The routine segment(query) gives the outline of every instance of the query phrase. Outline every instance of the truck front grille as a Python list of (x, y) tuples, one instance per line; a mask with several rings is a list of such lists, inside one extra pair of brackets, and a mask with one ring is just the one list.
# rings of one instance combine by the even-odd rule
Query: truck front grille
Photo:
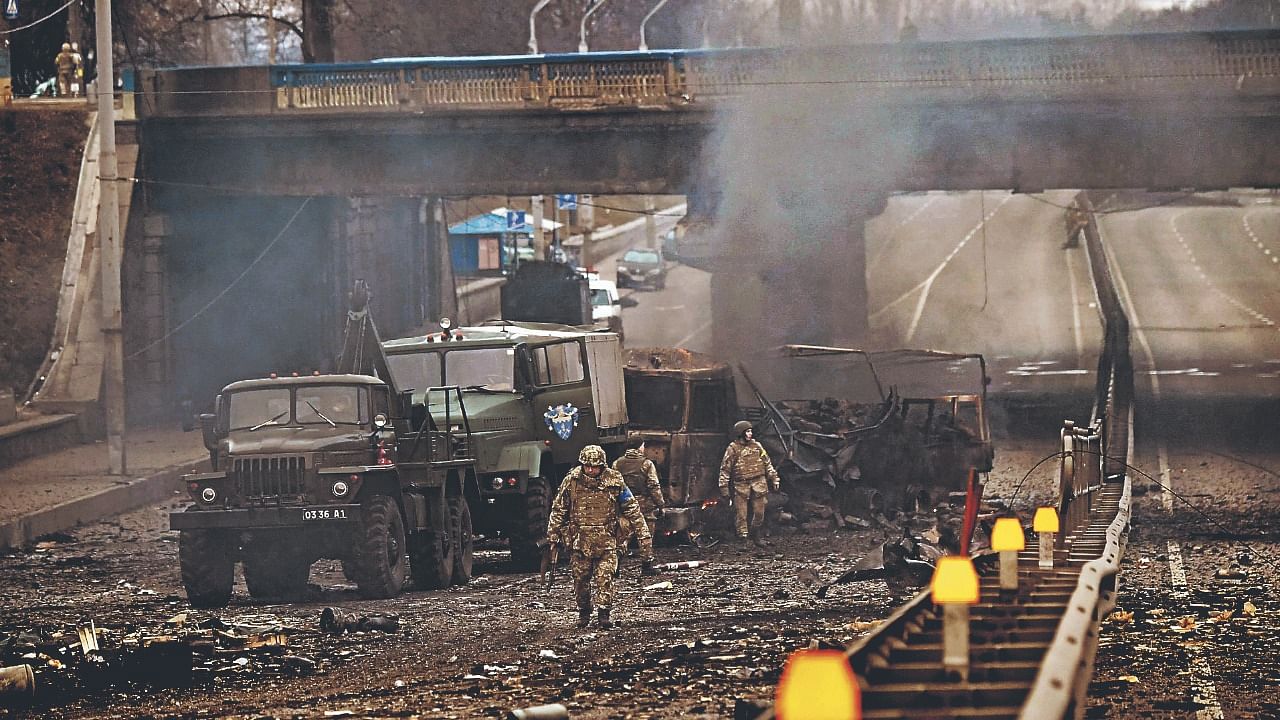
[(305, 485), (306, 465), (304, 456), (278, 456), (259, 458), (235, 458), (232, 467), (232, 481), (237, 496), (249, 501), (276, 501), (299, 498), (305, 494)]

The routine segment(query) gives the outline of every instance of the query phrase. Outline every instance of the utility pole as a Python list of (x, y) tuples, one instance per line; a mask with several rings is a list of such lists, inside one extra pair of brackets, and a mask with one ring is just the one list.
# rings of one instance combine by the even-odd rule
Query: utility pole
[(274, 19), (276, 8), (276, 0), (270, 0), (269, 5), (268, 14), (272, 19), (266, 23), (269, 39), (269, 47), (268, 60), (270, 65), (276, 64), (277, 58), (277, 30)]
[(122, 241), (120, 233), (116, 144), (114, 118), (114, 82), (111, 7), (111, 0), (96, 0), (97, 85), (99, 109), (98, 123), (100, 152), (99, 165), (100, 202), (97, 229), (100, 260), (102, 314), (102, 331), (104, 335), (103, 393), (102, 400), (106, 424), (109, 474), (122, 475), (127, 471), (125, 436), (126, 429), (121, 294)]
[(531, 196), (532, 240), (535, 260), (542, 261), (547, 259), (547, 249), (544, 231), (544, 199), (542, 195)]

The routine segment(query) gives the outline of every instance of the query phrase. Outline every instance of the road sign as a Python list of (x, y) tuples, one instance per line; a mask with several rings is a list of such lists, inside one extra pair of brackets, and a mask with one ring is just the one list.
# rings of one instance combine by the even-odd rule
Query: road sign
[(18, 18), (19, 12), (17, 0), (6, 0), (5, 3), (4, 17), (9, 20), (15, 20)]
[(578, 209), (577, 194), (557, 194), (556, 197), (557, 209), (570, 210), (574, 210)]
[(526, 212), (522, 211), (509, 210), (506, 214), (506, 226), (509, 231), (518, 229), (522, 229), (525, 224)]

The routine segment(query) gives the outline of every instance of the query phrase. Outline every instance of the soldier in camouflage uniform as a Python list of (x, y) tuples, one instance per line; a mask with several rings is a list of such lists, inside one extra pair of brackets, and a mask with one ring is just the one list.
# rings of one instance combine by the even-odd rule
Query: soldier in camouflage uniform
[[(645, 456), (644, 449), (644, 440), (634, 436), (628, 440), (625, 454), (613, 462), (613, 469), (619, 472), (629, 487), (635, 487), (646, 491), (636, 497), (646, 521), (652, 538), (655, 529), (649, 518), (662, 510), (665, 506), (665, 500), (654, 463)], [(625, 547), (630, 537), (637, 533), (625, 516), (621, 520), (621, 529), (620, 546)]]
[[(760, 534), (762, 528), (769, 490), (779, 491), (780, 479), (762, 445), (753, 439), (751, 423), (741, 420), (732, 427), (737, 438), (728, 447), (722, 461), (719, 477), (719, 488), (722, 495), (728, 499), (732, 488), (737, 533), (739, 538), (744, 540), (750, 537), (757, 546), (764, 546), (764, 541)], [(748, 510), (752, 511), (749, 526), (748, 522)]]
[(610, 611), (614, 594), (613, 581), (617, 563), (617, 543), (620, 517), (626, 517), (636, 529), (647, 574), (653, 571), (652, 539), (637, 502), (620, 474), (608, 467), (604, 450), (599, 445), (587, 445), (579, 454), (579, 465), (569, 472), (561, 485), (552, 505), (547, 535), (550, 542), (566, 546), (571, 550), (570, 563), (579, 614), (579, 627), (587, 627), (592, 616), (592, 589), (599, 610), (598, 621), (601, 628), (611, 628)]

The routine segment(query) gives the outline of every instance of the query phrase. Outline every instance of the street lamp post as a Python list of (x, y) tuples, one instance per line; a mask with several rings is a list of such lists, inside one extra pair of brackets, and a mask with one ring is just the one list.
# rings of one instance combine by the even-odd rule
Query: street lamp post
[(536, 15), (552, 0), (539, 0), (531, 11), (529, 19), (529, 41), (528, 45), (529, 53), (535, 55), (539, 53), (536, 35), (536, 25), (535, 21)]
[(648, 49), (646, 38), (646, 26), (649, 21), (669, 0), (660, 0), (646, 15), (643, 19), (640, 26), (640, 41), (638, 49), (641, 51), (647, 51)]
[(100, 199), (97, 231), (100, 255), (102, 331), (104, 338), (103, 395), (102, 400), (106, 423), (109, 474), (123, 475), (126, 471), (124, 384), (121, 292), (122, 243), (120, 239), (116, 143), (114, 119), (114, 83), (111, 9), (110, 0), (96, 0), (97, 85), (99, 108), (98, 126), (100, 151), (99, 168)]
[(578, 51), (581, 53), (588, 53), (587, 34), (586, 26), (588, 18), (603, 6), (607, 0), (599, 0), (591, 5), (583, 16), (580, 23), (580, 39)]

